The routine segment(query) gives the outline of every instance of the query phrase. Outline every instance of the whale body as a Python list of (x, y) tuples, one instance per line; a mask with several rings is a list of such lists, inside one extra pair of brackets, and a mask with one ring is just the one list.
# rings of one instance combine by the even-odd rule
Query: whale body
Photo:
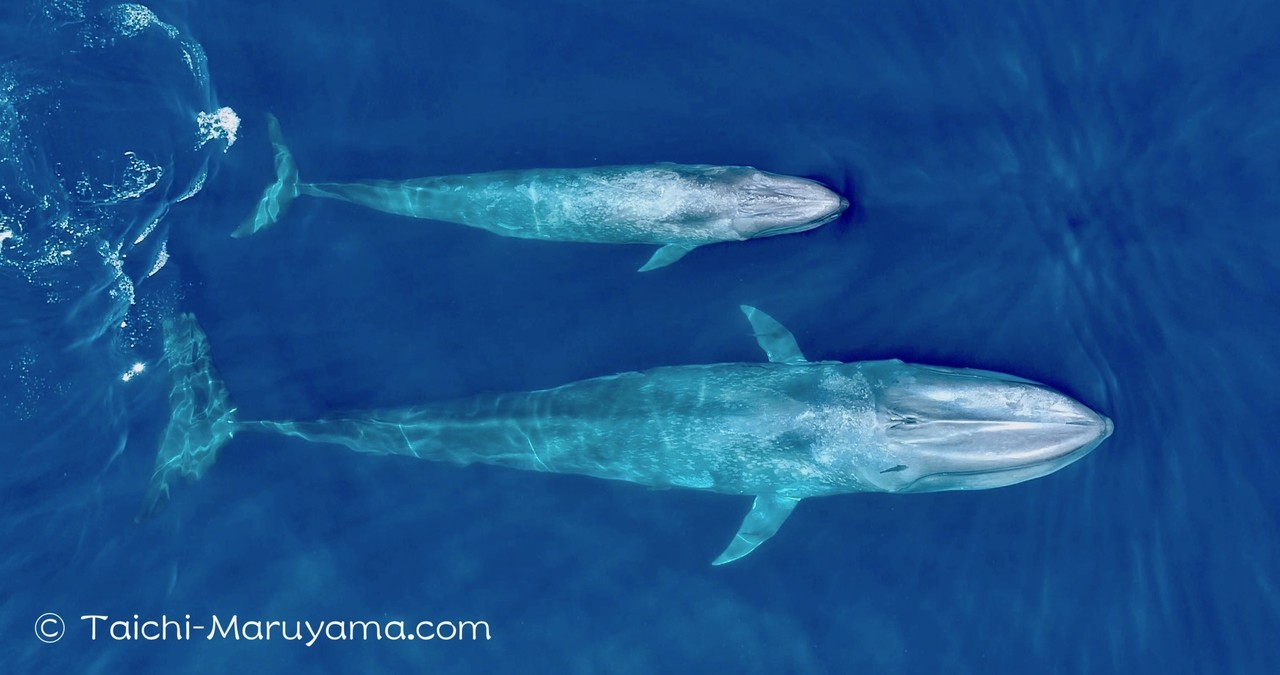
[(296, 165), (274, 117), (268, 117), (268, 127), (275, 154), (277, 180), (265, 190), (252, 216), (232, 234), (238, 237), (255, 233), (277, 222), (297, 196), (337, 199), (397, 215), (473, 226), (502, 236), (549, 241), (625, 244), (656, 244), (662, 247), (640, 271), (656, 269), (671, 264), (698, 246), (787, 234), (816, 228), (839, 217), (849, 202), (817, 181), (761, 171), (751, 167), (672, 164), (514, 170), (394, 181), (376, 180), (351, 183), (299, 183)]
[(714, 564), (740, 559), (773, 535), (803, 498), (861, 492), (903, 493), (995, 488), (1047, 475), (1085, 456), (1112, 433), (1112, 421), (1063, 394), (1035, 382), (995, 372), (917, 365), (895, 360), (853, 362), (807, 361), (789, 332), (764, 312), (743, 306), (769, 362), (673, 366), (590, 379), (540, 391), (489, 395), (391, 410), (357, 412), (311, 421), (240, 421), (211, 363), (207, 339), (189, 314), (166, 324), (166, 357), (173, 375), (172, 412), (148, 492), (148, 512), (167, 498), (174, 477), (199, 477), (210, 467), (220, 447), (242, 430), (276, 433), (379, 455), (401, 455), (456, 464), (487, 464), (531, 471), (577, 474), (661, 488), (684, 488), (756, 497), (738, 533)]

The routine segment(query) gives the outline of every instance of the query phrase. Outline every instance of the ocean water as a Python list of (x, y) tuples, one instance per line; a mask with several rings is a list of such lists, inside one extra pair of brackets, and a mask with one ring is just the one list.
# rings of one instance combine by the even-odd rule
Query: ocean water
[[(145, 7), (79, 0), (13, 1), (0, 10), (0, 662), (2, 672), (636, 672), (1061, 672), (1268, 673), (1280, 666), (1280, 466), (1274, 429), (1280, 393), (1280, 11), (1270, 3), (1165, 2), (647, 2), (156, 2)], [(737, 305), (754, 304), (788, 325), (809, 357), (849, 361), (884, 358), (1003, 371), (1051, 384), (1115, 420), (1116, 433), (1084, 460), (1036, 481), (991, 491), (901, 495), (864, 494), (806, 500), (772, 541), (734, 565), (711, 567), (749, 506), (749, 498), (353, 453), (338, 447), (250, 434), (235, 437), (203, 480), (177, 485), (166, 509), (136, 523), (169, 410), (159, 325), (181, 311), (198, 315), (236, 407), (258, 418), (294, 418), (557, 385), (582, 378), (659, 366), (762, 359)], [(278, 116), (305, 180), (401, 178), (513, 168), (661, 162), (738, 164), (825, 181), (854, 203), (846, 217), (807, 233), (698, 250), (668, 269), (637, 275), (652, 247), (537, 243), (320, 200), (301, 200), (277, 227), (249, 239), (230, 239), (273, 175), (264, 119)], [(129, 620), (153, 619), (487, 621), (491, 640), (287, 640), (115, 639), (80, 616)], [(35, 634), (46, 611), (63, 617), (62, 639), (48, 645)]]

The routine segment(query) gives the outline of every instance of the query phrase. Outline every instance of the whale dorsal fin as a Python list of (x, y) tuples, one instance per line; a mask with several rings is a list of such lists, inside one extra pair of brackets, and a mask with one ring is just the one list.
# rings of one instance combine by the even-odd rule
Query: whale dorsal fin
[(801, 499), (776, 495), (761, 495), (756, 497), (753, 505), (733, 539), (725, 550), (713, 561), (712, 565), (722, 565), (746, 556), (764, 542), (773, 536), (798, 504)]
[(665, 267), (674, 263), (682, 258), (697, 247), (696, 245), (676, 244), (669, 244), (659, 248), (652, 256), (638, 271), (643, 272), (649, 271)]
[(770, 362), (777, 363), (804, 363), (808, 361), (801, 351), (792, 333), (772, 317), (764, 312), (748, 305), (740, 305), (741, 309), (751, 324), (755, 335), (760, 346), (765, 352)]

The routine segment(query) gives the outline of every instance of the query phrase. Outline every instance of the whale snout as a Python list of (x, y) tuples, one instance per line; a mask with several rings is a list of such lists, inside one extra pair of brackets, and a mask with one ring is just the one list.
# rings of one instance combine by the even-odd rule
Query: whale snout
[(849, 206), (848, 200), (843, 196), (822, 186), (821, 193), (812, 199), (813, 209), (812, 219), (816, 222), (815, 226), (827, 223), (838, 218)]
[(884, 433), (902, 470), (883, 479), (887, 491), (904, 492), (985, 489), (1006, 486), (1048, 475), (1086, 456), (1114, 432), (1112, 419), (1061, 393), (1037, 383), (990, 371), (914, 366), (883, 392)]
[(739, 202), (739, 212), (734, 224), (746, 238), (774, 236), (810, 230), (837, 219), (849, 206), (848, 200), (821, 183), (812, 180), (760, 172), (742, 191)]

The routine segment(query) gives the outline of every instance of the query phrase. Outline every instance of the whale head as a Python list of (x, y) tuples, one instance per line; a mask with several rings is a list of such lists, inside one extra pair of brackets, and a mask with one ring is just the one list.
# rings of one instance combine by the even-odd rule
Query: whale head
[(733, 224), (734, 229), (746, 239), (781, 235), (813, 229), (838, 218), (849, 205), (845, 198), (819, 182), (802, 178), (779, 175), (752, 169), (747, 171), (737, 188), (738, 202)]
[(1041, 384), (1005, 374), (988, 371), (912, 365), (894, 361), (881, 375), (877, 403), (878, 424), (885, 442), (887, 467), (866, 477), (877, 488), (887, 492), (922, 492), (999, 488), (1048, 475), (1084, 457), (1113, 432), (1111, 420), (1067, 396)]

